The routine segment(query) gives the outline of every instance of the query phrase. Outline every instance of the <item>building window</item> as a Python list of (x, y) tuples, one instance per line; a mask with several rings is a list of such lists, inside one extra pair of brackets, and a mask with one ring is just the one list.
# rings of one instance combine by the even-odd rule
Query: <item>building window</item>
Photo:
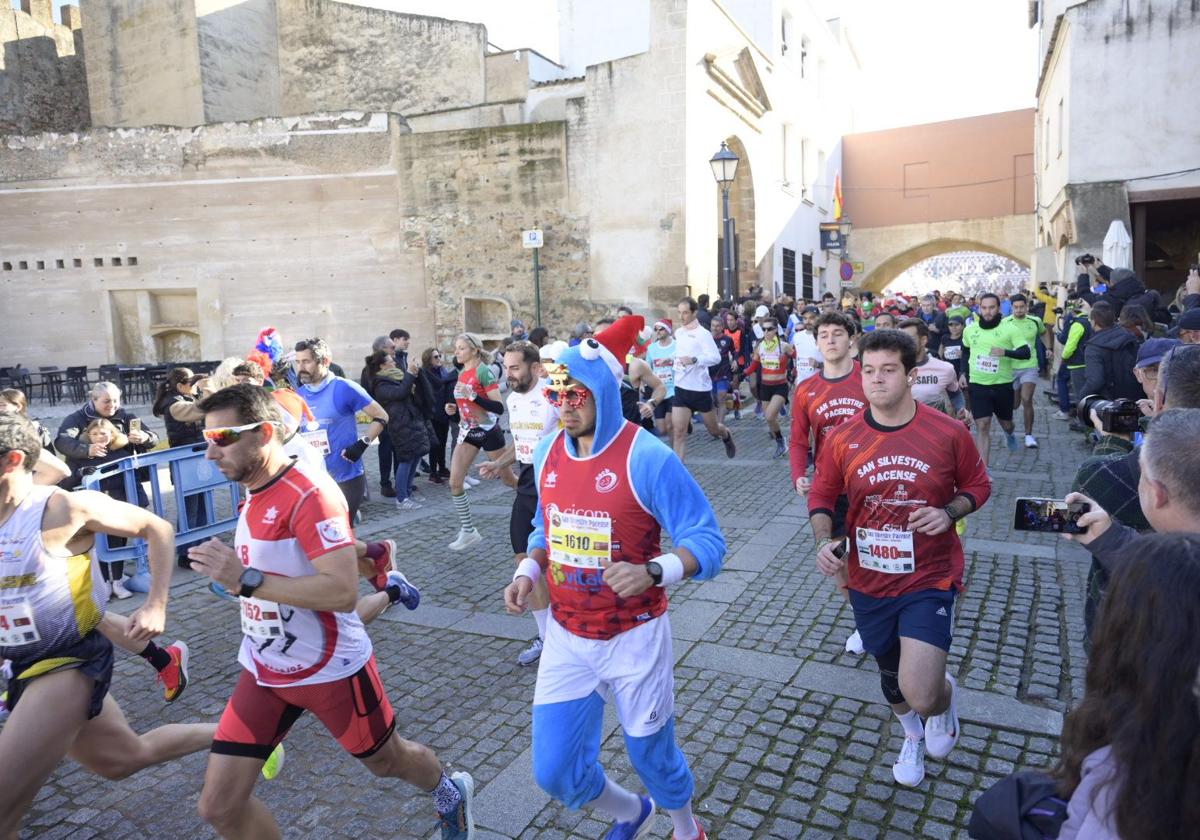
[(800, 149), (800, 170), (799, 174), (802, 191), (802, 195), (807, 197), (809, 192), (811, 177), (811, 167), (809, 162), (809, 158), (811, 151), (811, 143), (809, 139), (805, 138), (801, 140)]
[(796, 254), (794, 250), (786, 248), (782, 248), (782, 290), (783, 294), (796, 298)]
[(790, 14), (784, 13), (781, 17), (781, 55), (785, 56), (788, 54), (791, 44), (793, 24), (792, 18)]
[[(826, 176), (826, 154), (824, 150), (817, 150), (817, 156), (816, 167), (813, 177), (813, 192), (815, 197), (816, 191), (816, 184), (823, 181)], [(827, 209), (832, 200), (832, 191), (823, 189), (823, 201), (814, 198), (820, 207)]]
[(1058, 120), (1057, 143), (1057, 153), (1060, 158), (1063, 152), (1064, 132), (1065, 121), (1064, 118), (1064, 99), (1059, 100), (1057, 112)]
[(801, 78), (805, 78), (807, 71), (807, 61), (810, 48), (810, 41), (802, 36), (800, 46), (799, 65)]
[(1051, 145), (1050, 139), (1051, 133), (1051, 121), (1048, 115), (1045, 120), (1043, 145), (1044, 153), (1044, 168), (1048, 168)]
[(801, 291), (802, 297), (806, 300), (813, 300), (815, 296), (813, 284), (814, 277), (813, 272), (813, 262), (811, 253), (802, 254), (802, 287)]
[(781, 169), (782, 181), (785, 186), (790, 184), (794, 175), (791, 164), (791, 141), (792, 129), (791, 125), (784, 123), (781, 127)]

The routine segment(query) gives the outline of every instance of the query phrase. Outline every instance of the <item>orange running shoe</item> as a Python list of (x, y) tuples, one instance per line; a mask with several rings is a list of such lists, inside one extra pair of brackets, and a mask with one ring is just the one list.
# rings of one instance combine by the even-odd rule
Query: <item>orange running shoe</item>
[(188, 684), (188, 671), (189, 651), (186, 643), (180, 640), (173, 643), (164, 649), (171, 657), (171, 664), (158, 673), (157, 681), (163, 686), (165, 702), (172, 703), (180, 697)]

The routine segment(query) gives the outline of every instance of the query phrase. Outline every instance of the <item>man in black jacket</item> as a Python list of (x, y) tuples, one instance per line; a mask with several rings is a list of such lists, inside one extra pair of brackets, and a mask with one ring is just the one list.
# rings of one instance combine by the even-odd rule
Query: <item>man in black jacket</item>
[(1113, 306), (1106, 301), (1100, 300), (1092, 308), (1090, 318), (1094, 332), (1085, 349), (1085, 381), (1079, 397), (1099, 395), (1106, 399), (1124, 398), (1136, 401), (1145, 394), (1133, 371), (1137, 357), (1138, 343), (1133, 334), (1116, 324), (1116, 316)]

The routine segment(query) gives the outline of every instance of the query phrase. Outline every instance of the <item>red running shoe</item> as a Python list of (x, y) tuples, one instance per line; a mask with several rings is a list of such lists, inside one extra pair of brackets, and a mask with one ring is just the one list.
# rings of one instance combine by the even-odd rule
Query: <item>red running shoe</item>
[(373, 561), (376, 572), (375, 576), (371, 578), (369, 582), (376, 591), (384, 591), (388, 584), (388, 572), (396, 569), (397, 548), (394, 540), (388, 539), (372, 544), (382, 546), (382, 555)]
[(171, 664), (158, 673), (157, 680), (163, 686), (165, 701), (170, 704), (180, 697), (188, 684), (188, 673), (189, 649), (184, 641), (176, 641), (164, 649), (171, 658)]

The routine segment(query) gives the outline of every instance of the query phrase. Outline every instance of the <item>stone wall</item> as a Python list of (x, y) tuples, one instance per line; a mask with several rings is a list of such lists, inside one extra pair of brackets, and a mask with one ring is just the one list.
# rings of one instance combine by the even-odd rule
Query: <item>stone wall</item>
[(328, 0), (275, 0), (278, 12), (279, 58), (282, 93), (281, 114), (297, 114), (352, 108), (413, 114), (477, 104), (485, 101), (485, 75), (486, 29), (482, 25), (392, 12)]
[(685, 253), (685, 191), (684, 168), (685, 132), (684, 62), (687, 16), (684, 0), (652, 0), (650, 12), (651, 51), (587, 67), (584, 96), (567, 102), (570, 150), (570, 210), (588, 222), (590, 290), (592, 299), (601, 304), (626, 303), (658, 312), (674, 307), (689, 282)]
[(397, 117), (350, 114), (177, 129), (94, 130), (82, 135), (9, 138), (0, 150), (0, 308), (6, 314), (5, 356), (30, 366), (152, 362), (190, 355), (212, 360), (249, 351), (260, 327), (274, 324), (288, 341), (316, 335), (326, 337), (348, 370), (357, 371), (373, 337), (401, 325), (421, 344), (433, 340), (433, 311), (426, 306), (423, 254), (401, 243), (392, 136), (406, 129)]
[(280, 81), (275, 0), (243, 0), (233, 5), (226, 0), (195, 0), (198, 25), (198, 48), (203, 85), (204, 119), (206, 123), (255, 119), (283, 113), (280, 107)]
[(192, 126), (204, 123), (204, 103), (195, 0), (89, 0), (83, 19), (83, 40), (88, 46), (85, 55), (92, 124), (98, 126), (142, 126), (154, 124)]
[[(398, 135), (396, 152), (402, 233), (406, 246), (424, 252), (426, 276), (442, 345), (465, 327), (481, 333), (491, 342), (508, 333), (507, 312), (533, 326), (535, 310), (531, 252), (521, 247), (520, 232), (536, 225), (544, 231), (545, 245), (541, 252), (542, 320), (551, 332), (565, 338), (573, 322), (594, 317), (602, 310), (591, 303), (588, 267), (588, 231), (585, 219), (567, 209), (567, 130), (562, 122), (467, 130)], [(477, 306), (464, 301), (469, 297), (485, 301)]]
[(90, 116), (78, 6), (64, 6), (61, 11), (63, 23), (56, 23), (51, 16), (51, 3), (47, 0), (31, 3), (26, 0), (23, 4), (29, 11), (5, 10), (0, 16), (0, 134), (52, 131), (66, 132), (84, 129), (90, 124)]

